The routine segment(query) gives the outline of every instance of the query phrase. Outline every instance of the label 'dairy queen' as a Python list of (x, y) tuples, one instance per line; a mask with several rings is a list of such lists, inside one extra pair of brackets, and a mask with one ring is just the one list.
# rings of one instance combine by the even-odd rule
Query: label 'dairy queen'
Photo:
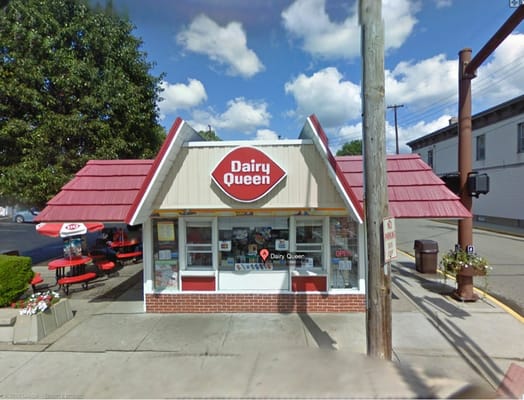
[(286, 172), (279, 165), (263, 152), (253, 147), (246, 146), (242, 147), (238, 147), (229, 152), (217, 165), (211, 174), (212, 180), (230, 197), (241, 202), (253, 202), (263, 197), (275, 187), (286, 176)]

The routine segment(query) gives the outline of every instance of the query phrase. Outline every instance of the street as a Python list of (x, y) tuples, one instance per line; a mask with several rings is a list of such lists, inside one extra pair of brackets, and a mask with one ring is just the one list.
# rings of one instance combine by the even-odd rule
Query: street
[[(60, 257), (63, 253), (63, 243), (62, 239), (43, 236), (37, 233), (35, 228), (37, 224), (31, 223), (18, 224), (6, 219), (0, 220), (0, 251), (18, 250), (21, 255), (31, 257), (33, 265), (53, 258)], [(94, 240), (95, 234), (88, 234), (88, 244)]]
[[(484, 288), (484, 277), (475, 277), (475, 286), (484, 290), (524, 317), (524, 292), (522, 288), (524, 284), (524, 257), (522, 253), (524, 242), (524, 237), (501, 234), (479, 229), (473, 229), (473, 240), (476, 252), (487, 259), (493, 269), (489, 274), (487, 280), (487, 287)], [(414, 254), (414, 240), (419, 239), (427, 239), (437, 241), (439, 250), (439, 258), (449, 250), (453, 249), (458, 240), (457, 225), (456, 221), (444, 221), (440, 222), (424, 219), (396, 219), (397, 239), (397, 248), (407, 253)]]

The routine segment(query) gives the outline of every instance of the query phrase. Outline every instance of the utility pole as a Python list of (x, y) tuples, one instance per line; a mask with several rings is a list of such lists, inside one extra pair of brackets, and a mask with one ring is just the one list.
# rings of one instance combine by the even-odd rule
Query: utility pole
[(396, 154), (399, 154), (399, 147), (398, 134), (397, 115), (397, 108), (403, 107), (405, 105), (401, 104), (400, 105), (394, 104), (396, 105), (388, 106), (387, 105), (387, 109), (394, 109), (394, 118), (395, 128), (396, 148)]
[[(472, 49), (467, 48), (459, 51), (458, 114), (458, 159), (460, 196), (461, 202), (468, 211), (472, 212), (472, 198), (469, 194), (467, 187), (467, 179), (472, 167), (472, 109), (471, 80), (476, 77), (476, 70), (495, 50), (504, 40), (520, 23), (524, 18), (524, 5), (520, 5), (516, 10), (483, 47), (475, 57), (471, 58)], [(456, 296), (463, 301), (475, 301), (478, 297), (473, 291), (473, 277), (458, 274), (457, 279), (457, 287)], [(460, 247), (464, 249), (473, 244), (472, 233), (472, 218), (464, 218), (458, 222), (458, 240)]]
[(384, 219), (388, 216), (388, 206), (385, 137), (385, 85), (384, 62), (384, 25), (381, 14), (382, 8), (382, 0), (359, 0), (359, 22), (361, 26), (361, 45), (363, 77), (362, 82), (363, 141), (365, 216), (367, 259), (367, 297), (366, 312), (367, 354), (371, 357), (388, 360), (392, 358), (391, 321), (391, 277), (390, 264), (385, 262), (383, 230)]

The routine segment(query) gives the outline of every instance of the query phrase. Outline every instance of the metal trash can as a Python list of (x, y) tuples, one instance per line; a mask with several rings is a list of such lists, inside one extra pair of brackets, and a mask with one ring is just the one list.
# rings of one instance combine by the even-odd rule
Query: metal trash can
[(415, 240), (414, 244), (415, 256), (415, 264), (416, 270), (422, 273), (437, 273), (438, 255), (438, 242), (431, 240)]

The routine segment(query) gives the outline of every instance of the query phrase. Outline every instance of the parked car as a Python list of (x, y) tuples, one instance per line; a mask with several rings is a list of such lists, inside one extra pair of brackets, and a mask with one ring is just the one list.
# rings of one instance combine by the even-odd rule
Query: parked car
[(19, 210), (15, 212), (13, 217), (13, 221), (17, 223), (32, 222), (33, 222), (35, 217), (38, 215), (39, 211), (35, 208), (34, 207), (32, 208)]

